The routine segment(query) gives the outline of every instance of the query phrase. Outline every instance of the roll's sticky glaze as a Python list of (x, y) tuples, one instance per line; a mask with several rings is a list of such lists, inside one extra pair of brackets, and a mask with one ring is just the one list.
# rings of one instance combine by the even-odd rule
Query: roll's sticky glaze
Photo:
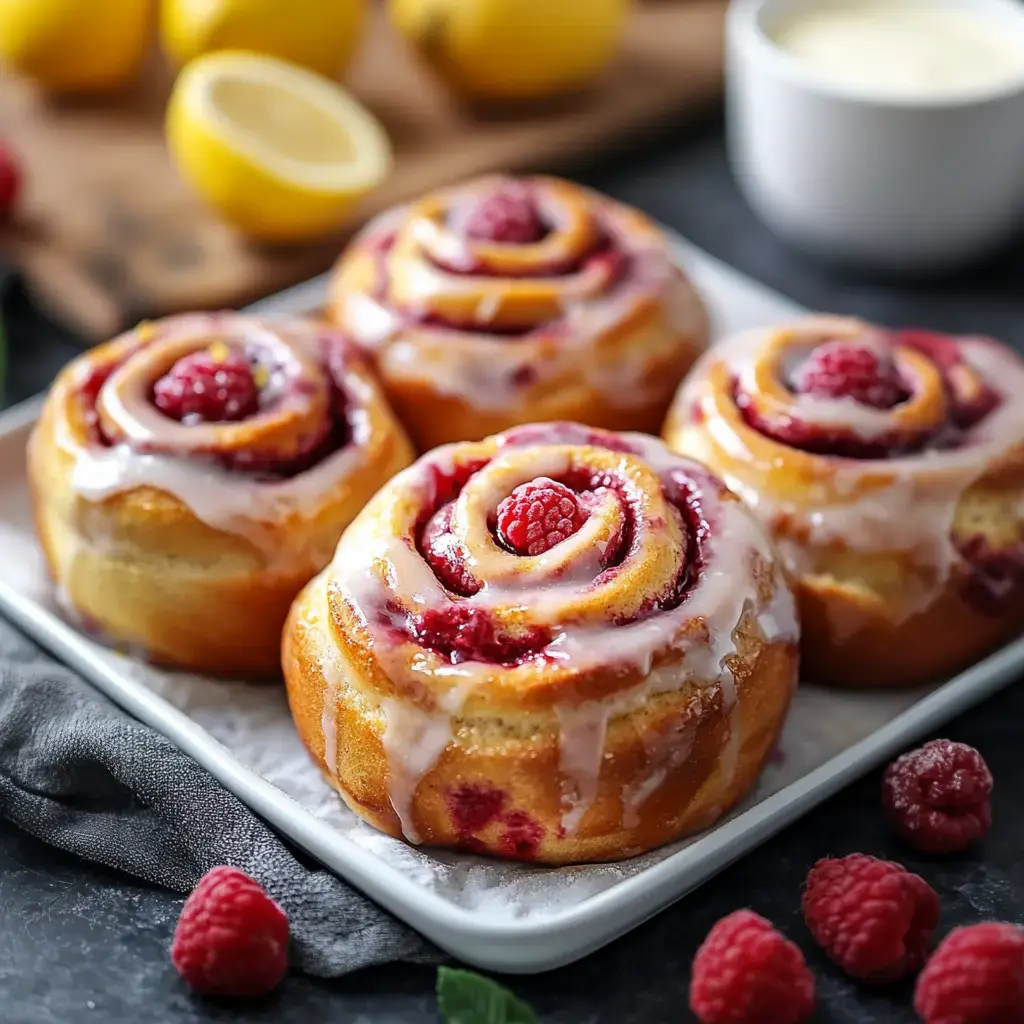
[(277, 321), (228, 313), (184, 315), (146, 324), (84, 354), (66, 367), (52, 388), (29, 446), (28, 463), (38, 534), (64, 605), (113, 640), (159, 661), (203, 671), (272, 674), (278, 669), (279, 633), (294, 595), (328, 561), (343, 529), (380, 484), (411, 461), (411, 447), (358, 355), (331, 329), (298, 320)]
[(662, 232), (640, 212), (565, 181), (547, 178), (516, 179), (489, 177), (437, 193), (376, 219), (348, 248), (335, 269), (328, 307), (330, 318), (373, 360), (386, 393), (421, 452), (441, 443), (477, 439), (521, 423), (568, 419), (617, 430), (658, 431), (677, 384), (707, 344), (707, 316), (693, 285), (674, 263)]
[[(379, 829), (415, 842), (551, 863), (623, 858), (709, 826), (749, 791), (778, 736), (798, 678), (794, 600), (770, 545), (750, 511), (709, 472), (648, 436), (603, 432), (570, 423), (526, 426), (480, 442), (444, 446), (428, 454), (385, 486), (345, 532), (332, 563), (297, 598), (284, 634), (283, 660), (291, 707), (299, 734), (329, 781), (356, 812)], [(527, 519), (539, 515), (551, 531), (537, 547), (505, 503), (526, 493)], [(550, 521), (528, 507), (534, 500), (555, 513)]]
[(861, 686), (913, 684), (958, 671), (1024, 626), (1024, 360), (993, 339), (950, 337), (922, 331), (889, 331), (849, 318), (817, 317), (733, 337), (710, 351), (681, 389), (664, 431), (671, 448), (703, 461), (751, 506), (770, 532), (796, 584), (803, 621), (803, 669), (807, 679)]

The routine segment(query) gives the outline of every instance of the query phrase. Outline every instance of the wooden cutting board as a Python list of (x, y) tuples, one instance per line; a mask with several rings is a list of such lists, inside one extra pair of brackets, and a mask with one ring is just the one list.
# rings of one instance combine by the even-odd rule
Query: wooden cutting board
[[(25, 165), (26, 194), (18, 224), (0, 236), (0, 246), (24, 272), (32, 288), (61, 319), (91, 339), (103, 338), (144, 318), (187, 309), (237, 306), (325, 270), (338, 252), (343, 236), (327, 244), (269, 248), (248, 244), (201, 205), (179, 179), (165, 152), (161, 120), (172, 74), (155, 53), (140, 83), (125, 98), (90, 103), (48, 100), (27, 84), (0, 73), (0, 131)], [(364, 204), (348, 230), (378, 210), (459, 178), (497, 169), (565, 171), (601, 150), (617, 149), (630, 134), (712, 100), (721, 91), (724, 0), (646, 0), (634, 9), (619, 60), (602, 81), (582, 95), (527, 112), (482, 116), (460, 106), (393, 32), (376, 5), (362, 50), (346, 84), (384, 121), (395, 146), (396, 164), (391, 178)]]

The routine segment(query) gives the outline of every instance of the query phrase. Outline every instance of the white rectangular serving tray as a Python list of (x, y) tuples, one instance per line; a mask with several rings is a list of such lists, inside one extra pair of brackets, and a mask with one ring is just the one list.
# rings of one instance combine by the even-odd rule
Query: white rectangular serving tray
[[(594, 865), (556, 869), (502, 863), (464, 854), (414, 849), (359, 822), (328, 788), (298, 742), (281, 687), (221, 681), (160, 671), (98, 644), (64, 621), (46, 578), (32, 531), (23, 448), (40, 406), (38, 398), (0, 415), (0, 611), (137, 718), (162, 732), (297, 845), (458, 958), (476, 966), (507, 972), (536, 972), (563, 965), (596, 950), (680, 898), (852, 780), (1024, 673), (1024, 637), (940, 687), (888, 694), (831, 692), (807, 684), (799, 690), (778, 751), (749, 799), (730, 818), (703, 835), (618, 865)], [(700, 287), (711, 308), (716, 337), (742, 328), (781, 322), (802, 310), (678, 239), (678, 258)], [(309, 312), (323, 303), (325, 283), (321, 277), (250, 307), (264, 314)]]

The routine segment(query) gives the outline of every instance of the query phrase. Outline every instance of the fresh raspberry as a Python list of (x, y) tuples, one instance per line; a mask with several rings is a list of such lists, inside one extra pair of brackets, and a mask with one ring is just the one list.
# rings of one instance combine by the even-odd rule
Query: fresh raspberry
[(0, 142), (0, 223), (9, 219), (13, 212), (20, 190), (22, 177), (20, 168), (12, 152)]
[(861, 404), (880, 409), (888, 409), (906, 400), (910, 396), (890, 355), (874, 347), (837, 340), (819, 345), (798, 372), (795, 381), (797, 393), (833, 398), (850, 397)]
[(420, 643), (448, 657), (454, 665), (469, 661), (480, 661), (506, 665), (516, 665), (550, 642), (550, 636), (539, 627), (532, 628), (517, 636), (500, 632), (496, 621), (488, 610), (463, 603), (454, 603), (442, 609), (429, 609), (411, 621), (411, 631)]
[(968, 745), (938, 738), (902, 756), (888, 766), (883, 778), (883, 805), (889, 822), (900, 837), (917, 849), (927, 853), (942, 854), (962, 851), (983, 837), (991, 827), (991, 796), (993, 780), (987, 765), (978, 751)]
[(516, 488), (498, 507), (497, 524), (499, 537), (508, 548), (520, 555), (540, 555), (577, 532), (587, 520), (588, 514), (581, 505), (575, 493), (562, 484), (545, 477), (539, 477)]
[(452, 532), (452, 518), (455, 503), (449, 503), (436, 512), (428, 521), (421, 536), (420, 547), (424, 557), (438, 578), (450, 592), (463, 596), (471, 596), (480, 590), (481, 585), (468, 568), (465, 550)]
[(259, 406), (259, 390), (251, 366), (242, 354), (226, 348), (222, 353), (207, 349), (182, 358), (153, 387), (153, 398), (155, 406), (167, 416), (178, 421), (203, 422), (239, 421), (255, 413)]
[(750, 910), (743, 909), (732, 913), (716, 923), (697, 952), (693, 964), (689, 998), (691, 1009), (702, 1024), (799, 1024), (810, 1016), (814, 1002), (814, 980), (799, 948), (774, 928), (771, 923)]
[(953, 930), (941, 943), (917, 980), (914, 1003), (915, 1010), (925, 1024), (1020, 1024), (1024, 1019), (1024, 929), (1016, 925), (1000, 923), (982, 923)]
[(926, 958), (931, 936), (939, 918), (938, 894), (921, 878), (897, 864), (859, 853), (838, 859), (823, 858), (813, 867), (806, 880), (802, 906), (808, 928), (827, 954), (850, 976), (872, 982), (887, 982), (904, 976), (919, 968)]
[(522, 183), (509, 183), (480, 201), (470, 212), (465, 228), (467, 235), (472, 238), (506, 244), (531, 244), (539, 241), (547, 234), (540, 211), (530, 190)]
[(218, 865), (204, 876), (185, 902), (173, 938), (171, 957), (176, 968), (190, 986), (201, 994), (239, 997), (264, 995), (274, 989), (284, 979), (288, 964), (289, 923), (284, 912), (253, 879), (234, 867)]

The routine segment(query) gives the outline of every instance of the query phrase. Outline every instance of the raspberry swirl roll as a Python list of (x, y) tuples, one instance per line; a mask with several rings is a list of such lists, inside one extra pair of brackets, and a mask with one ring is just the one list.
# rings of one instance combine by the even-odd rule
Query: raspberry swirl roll
[(51, 390), (29, 445), (28, 464), (38, 533), (60, 596), (72, 612), (116, 642), (141, 649), (153, 660), (203, 671), (269, 673), (278, 671), (280, 632), (295, 593), (328, 562), (342, 531), (380, 484), (412, 460), (412, 449), (361, 360), (332, 329), (298, 320), (276, 322), (232, 313), (183, 315), (144, 325), (84, 354), (63, 370)]
[(803, 661), (806, 678), (847, 685), (882, 686), (923, 682), (963, 667), (1024, 627), (1024, 359), (989, 338), (944, 336), (916, 330), (889, 331), (846, 317), (813, 317), (782, 327), (746, 332), (709, 351), (682, 388), (665, 427), (670, 447), (705, 462), (754, 508), (768, 528), (797, 583), (803, 629)]
[(284, 634), (284, 667), (291, 707), (300, 735), (323, 772), (353, 810), (381, 830), (414, 842), (552, 863), (622, 858), (709, 826), (749, 791), (777, 738), (797, 680), (795, 601), (764, 533), (748, 510), (707, 470), (645, 435), (607, 433), (571, 423), (526, 426), (480, 442), (444, 446), (426, 455), (383, 488), (344, 533), (332, 564), (297, 598)]
[(658, 432), (677, 385), (707, 343), (707, 318), (701, 301), (685, 274), (673, 264), (664, 234), (641, 213), (565, 181), (547, 178), (516, 179), (489, 177), (430, 196), (377, 218), (351, 245), (336, 267), (329, 304), (329, 317), (373, 359), (390, 401), (421, 451), (451, 441), (476, 440), (519, 423), (568, 418), (608, 429)]

